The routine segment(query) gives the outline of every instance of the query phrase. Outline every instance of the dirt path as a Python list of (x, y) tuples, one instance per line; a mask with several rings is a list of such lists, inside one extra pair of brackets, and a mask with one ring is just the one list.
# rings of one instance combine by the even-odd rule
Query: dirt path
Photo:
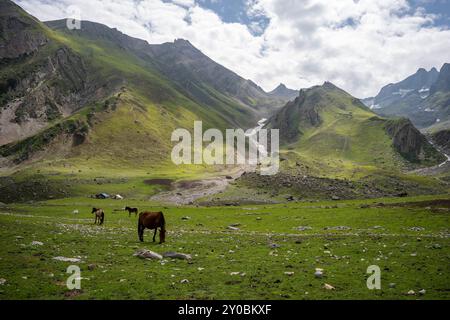
[(150, 200), (165, 203), (179, 205), (186, 205), (191, 204), (198, 199), (220, 193), (226, 190), (229, 184), (239, 178), (243, 173), (252, 169), (247, 166), (236, 167), (232, 172), (228, 172), (219, 176), (201, 180), (185, 181), (180, 181), (176, 182), (172, 185), (173, 189), (172, 190), (160, 193), (151, 197)]

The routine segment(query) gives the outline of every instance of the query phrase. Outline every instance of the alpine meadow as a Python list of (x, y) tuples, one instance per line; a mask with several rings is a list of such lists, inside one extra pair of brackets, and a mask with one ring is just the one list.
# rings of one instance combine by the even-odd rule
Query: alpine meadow
[[(352, 63), (345, 77), (339, 66), (331, 66), (338, 51), (321, 39), (305, 35), (277, 34), (270, 33), (296, 15), (333, 12), (339, 17), (345, 9), (325, 8), (322, 0), (291, 1), (293, 13), (278, 13), (280, 0), (236, 1), (249, 10), (234, 22), (231, 1), (185, 1), (123, 1), (127, 8), (94, 6), (82, 1), (0, 0), (0, 300), (450, 300), (450, 56), (440, 61), (441, 46), (429, 44), (423, 54), (437, 59), (422, 60), (422, 56), (404, 58), (397, 47), (386, 47), (384, 54), (400, 57), (398, 65), (389, 65), (374, 52), (367, 51), (368, 60), (379, 61), (384, 72), (370, 74), (373, 64), (352, 62), (362, 55), (349, 47), (342, 64)], [(245, 31), (254, 41), (264, 41), (253, 63), (248, 64), (255, 43), (246, 40), (246, 45), (227, 48), (226, 35), (235, 41), (245, 36), (229, 31), (209, 33), (207, 23), (197, 30), (197, 12), (205, 12), (223, 25)], [(323, 32), (355, 32), (360, 24), (377, 22), (363, 0), (349, 3), (361, 17), (345, 26), (333, 21), (319, 28)], [(157, 5), (174, 11), (166, 16), (139, 15), (147, 4), (153, 13)], [(57, 13), (70, 4), (80, 8), (81, 20)], [(299, 62), (283, 61), (283, 50), (294, 44), (300, 47), (291, 57)], [(331, 56), (316, 65), (314, 55), (320, 45)], [(296, 25), (309, 31), (317, 20), (304, 16)], [(180, 16), (188, 31), (172, 27), (168, 21)], [(425, 27), (449, 37), (448, 26)], [(172, 37), (170, 42), (151, 40), (154, 35)], [(143, 29), (150, 38), (128, 36)], [(404, 11), (416, 1), (400, 0)], [(285, 82), (271, 91), (264, 89), (271, 83)], [(94, 11), (112, 21), (94, 19)], [(242, 67), (231, 72), (232, 60)], [(411, 15), (418, 19), (428, 7)], [(385, 46), (396, 45), (390, 37)], [(275, 47), (273, 38), (284, 43)]]

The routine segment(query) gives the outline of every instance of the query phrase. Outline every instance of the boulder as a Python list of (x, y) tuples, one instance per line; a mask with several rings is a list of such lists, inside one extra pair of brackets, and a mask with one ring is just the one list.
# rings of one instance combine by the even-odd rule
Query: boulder
[(189, 254), (180, 253), (174, 252), (166, 252), (161, 255), (165, 258), (177, 259), (186, 260), (191, 260), (192, 258), (193, 257)]
[(335, 287), (329, 284), (325, 283), (324, 285), (324, 289), (329, 290), (335, 290)]
[(58, 261), (67, 262), (72, 262), (74, 263), (79, 262), (82, 260), (78, 258), (70, 258), (59, 256), (56, 257), (53, 258), (53, 259)]
[(161, 260), (164, 258), (159, 254), (154, 252), (146, 249), (141, 249), (137, 251), (133, 254), (133, 255), (143, 259), (152, 259)]

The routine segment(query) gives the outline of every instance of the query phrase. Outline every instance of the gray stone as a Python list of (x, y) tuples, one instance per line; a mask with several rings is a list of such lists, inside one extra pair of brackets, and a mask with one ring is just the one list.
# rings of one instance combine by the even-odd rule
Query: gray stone
[(164, 254), (163, 252), (163, 257), (166, 258), (178, 259), (185, 260), (191, 260), (192, 258), (193, 257), (189, 254), (180, 253), (174, 252), (165, 252)]
[(140, 249), (134, 253), (134, 256), (136, 256), (143, 259), (152, 259), (161, 260), (164, 258), (159, 254), (154, 252), (146, 249)]

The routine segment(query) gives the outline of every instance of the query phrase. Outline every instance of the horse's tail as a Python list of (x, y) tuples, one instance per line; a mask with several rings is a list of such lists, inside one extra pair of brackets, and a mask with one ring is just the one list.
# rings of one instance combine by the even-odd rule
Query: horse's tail
[(141, 220), (142, 212), (141, 212), (138, 219), (138, 236), (140, 241), (142, 242), (144, 241), (143, 237), (143, 233), (145, 228)]
[(166, 223), (165, 220), (164, 215), (161, 211), (160, 213), (161, 217), (161, 229), (164, 230), (165, 230)]
[(102, 210), (101, 217), (101, 224), (105, 223), (104, 222), (105, 216), (105, 214)]

